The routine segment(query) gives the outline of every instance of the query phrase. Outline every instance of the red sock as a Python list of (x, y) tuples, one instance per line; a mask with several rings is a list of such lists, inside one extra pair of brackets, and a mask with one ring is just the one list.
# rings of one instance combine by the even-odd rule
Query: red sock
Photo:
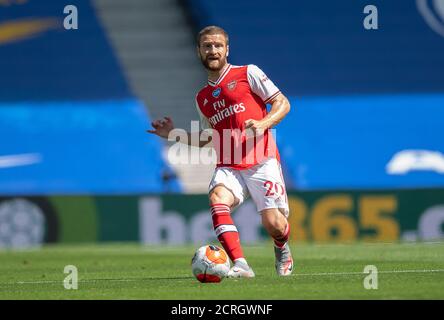
[(230, 207), (224, 204), (211, 204), (211, 210), (214, 229), (219, 241), (225, 250), (232, 261), (244, 257), (239, 238), (239, 234), (230, 214)]
[(287, 221), (287, 225), (282, 236), (275, 238), (274, 239), (274, 244), (277, 246), (275, 247), (281, 248), (286, 244), (289, 238), (290, 230), (290, 225)]

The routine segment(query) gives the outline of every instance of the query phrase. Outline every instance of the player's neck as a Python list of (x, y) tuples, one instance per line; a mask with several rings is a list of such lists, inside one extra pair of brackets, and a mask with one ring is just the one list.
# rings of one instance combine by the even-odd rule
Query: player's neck
[(217, 71), (214, 71), (208, 70), (208, 80), (210, 80), (214, 82), (216, 82), (229, 66), (229, 63), (226, 63), (224, 66), (224, 67)]

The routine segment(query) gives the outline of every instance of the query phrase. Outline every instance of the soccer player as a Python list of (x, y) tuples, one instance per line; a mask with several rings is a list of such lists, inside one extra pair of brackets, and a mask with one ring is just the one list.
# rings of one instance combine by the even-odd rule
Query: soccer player
[[(278, 275), (284, 276), (291, 275), (293, 268), (293, 260), (288, 242), (290, 227), (287, 219), (289, 214), (288, 201), (277, 148), (270, 129), (281, 121), (290, 110), (289, 101), (265, 74), (256, 65), (236, 66), (227, 63), (229, 51), (229, 39), (227, 34), (222, 28), (215, 26), (207, 26), (199, 32), (197, 42), (198, 55), (208, 74), (208, 84), (196, 94), (196, 106), (201, 122), (202, 129), (200, 133), (212, 130), (211, 140), (216, 151), (218, 162), (209, 189), (209, 199), (214, 229), (217, 237), (233, 262), (228, 277), (254, 277), (255, 275), (245, 258), (240, 242), (238, 231), (231, 217), (231, 212), (250, 196), (255, 203), (265, 229), (274, 240), (275, 266)], [(166, 139), (174, 128), (173, 119), (166, 117), (152, 123), (153, 129), (147, 131)], [(208, 144), (208, 140), (199, 139), (199, 148)], [(267, 113), (266, 104), (271, 104), (271, 111)], [(191, 133), (187, 133), (189, 138), (187, 143), (191, 145)]]

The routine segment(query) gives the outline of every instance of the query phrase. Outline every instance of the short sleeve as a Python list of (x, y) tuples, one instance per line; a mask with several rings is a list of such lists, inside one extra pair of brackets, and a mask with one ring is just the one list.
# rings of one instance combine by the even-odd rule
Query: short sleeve
[(262, 70), (255, 65), (248, 65), (247, 70), (248, 80), (252, 91), (262, 99), (264, 103), (267, 103), (276, 97), (280, 92), (280, 91), (275, 85), (265, 74)]
[(201, 111), (197, 102), (197, 98), (195, 101), (197, 111), (199, 115), (200, 121), (200, 126), (202, 130), (208, 129), (212, 129), (212, 128), (208, 120), (205, 116)]

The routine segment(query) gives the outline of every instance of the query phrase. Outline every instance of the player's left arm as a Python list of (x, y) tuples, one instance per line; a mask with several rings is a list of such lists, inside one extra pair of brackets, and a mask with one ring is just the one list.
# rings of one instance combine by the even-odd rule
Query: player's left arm
[(248, 65), (247, 72), (248, 81), (252, 92), (258, 96), (267, 104), (271, 104), (270, 112), (262, 119), (249, 119), (245, 121), (245, 129), (251, 129), (258, 134), (262, 134), (267, 129), (271, 128), (279, 123), (290, 111), (290, 104), (288, 100), (284, 95), (265, 74), (260, 68), (255, 65)]
[(283, 120), (285, 116), (289, 113), (291, 107), (289, 102), (285, 95), (280, 93), (269, 102), (271, 105), (271, 109), (269, 113), (261, 120), (256, 120), (250, 119), (245, 122), (245, 128), (247, 129), (249, 128), (253, 130), (258, 133), (263, 132), (267, 129), (273, 127)]

